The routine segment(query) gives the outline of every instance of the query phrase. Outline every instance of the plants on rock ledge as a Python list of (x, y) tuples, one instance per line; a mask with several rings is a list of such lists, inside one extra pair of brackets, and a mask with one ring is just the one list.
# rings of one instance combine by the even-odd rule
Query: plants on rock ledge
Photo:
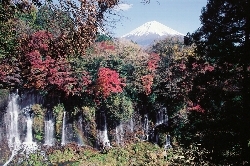
[(33, 125), (35, 134), (35, 138), (39, 141), (42, 141), (44, 134), (44, 127), (45, 111), (46, 111), (41, 105), (37, 104), (36, 104), (31, 107), (33, 108), (31, 108), (34, 113)]
[(115, 121), (125, 121), (132, 117), (132, 115), (134, 111), (133, 104), (130, 98), (121, 93), (122, 94), (116, 94), (112, 95), (107, 99), (106, 104), (105, 103), (108, 113), (109, 117), (113, 119)]
[(57, 130), (55, 130), (57, 138), (60, 138), (62, 130), (63, 120), (63, 113), (65, 110), (64, 106), (63, 104), (59, 104), (55, 106), (54, 105), (53, 112), (53, 113), (56, 118), (55, 129)]

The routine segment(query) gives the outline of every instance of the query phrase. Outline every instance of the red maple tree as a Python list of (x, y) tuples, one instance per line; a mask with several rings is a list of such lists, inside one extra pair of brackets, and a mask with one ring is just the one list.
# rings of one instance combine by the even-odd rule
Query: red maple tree
[(156, 70), (158, 66), (158, 62), (160, 61), (160, 56), (159, 55), (155, 53), (151, 53), (149, 57), (148, 64), (148, 69), (151, 71), (155, 71)]
[(119, 93), (123, 91), (123, 87), (125, 86), (125, 83), (123, 83), (123, 79), (121, 77), (120, 79), (119, 73), (115, 71), (105, 67), (100, 67), (98, 71), (98, 77), (96, 83), (96, 91), (95, 93), (97, 96), (102, 94), (103, 98), (107, 98), (111, 93)]
[(54, 42), (54, 38), (50, 33), (43, 31), (38, 31), (32, 35), (28, 41), (28, 46), (25, 51), (26, 52), (25, 56), (25, 60), (27, 61), (29, 72), (26, 76), (27, 80), (26, 87), (34, 87), (37, 89), (45, 89), (52, 86), (59, 90), (60, 90), (66, 93), (66, 95), (74, 95), (79, 94), (85, 90), (87, 86), (91, 83), (89, 74), (86, 71), (78, 72), (73, 71), (71, 65), (67, 60), (66, 55), (62, 54), (58, 54), (62, 51), (55, 49), (61, 49), (58, 47), (53, 47)]

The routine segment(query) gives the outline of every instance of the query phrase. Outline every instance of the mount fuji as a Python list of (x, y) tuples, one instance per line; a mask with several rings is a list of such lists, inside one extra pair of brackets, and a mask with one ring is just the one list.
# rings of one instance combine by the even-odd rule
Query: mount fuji
[(184, 35), (162, 24), (156, 21), (149, 21), (151, 22), (146, 22), (146, 23), (142, 25), (128, 33), (122, 36), (121, 37), (121, 38), (133, 41), (142, 46), (147, 46), (153, 43), (153, 41), (158, 40), (165, 39), (163, 38), (176, 36), (182, 38), (183, 38)]

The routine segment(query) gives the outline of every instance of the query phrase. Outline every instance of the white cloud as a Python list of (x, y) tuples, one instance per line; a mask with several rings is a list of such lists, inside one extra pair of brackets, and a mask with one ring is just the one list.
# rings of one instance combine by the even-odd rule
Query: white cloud
[(122, 10), (125, 11), (130, 9), (131, 7), (132, 9), (133, 4), (128, 4), (122, 3), (124, 4), (118, 4), (118, 5), (114, 7), (114, 10), (118, 11)]

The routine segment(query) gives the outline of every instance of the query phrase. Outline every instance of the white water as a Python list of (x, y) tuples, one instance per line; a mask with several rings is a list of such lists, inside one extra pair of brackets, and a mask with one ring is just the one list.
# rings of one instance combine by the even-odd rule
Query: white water
[(131, 116), (130, 123), (130, 130), (132, 134), (134, 131), (134, 125), (133, 118)]
[(10, 150), (14, 150), (18, 148), (21, 144), (19, 132), (18, 127), (18, 115), (20, 110), (19, 109), (17, 102), (19, 96), (15, 92), (15, 94), (10, 95), (10, 100), (7, 107), (7, 112), (5, 121), (7, 125), (6, 127), (7, 129), (7, 133), (8, 145), (10, 149)]
[(27, 155), (31, 153), (34, 153), (38, 148), (37, 143), (35, 142), (33, 142), (33, 138), (32, 129), (33, 120), (29, 114), (27, 118), (26, 116), (27, 130), (26, 135), (25, 142), (22, 143), (22, 148), (24, 153), (25, 151), (26, 155)]
[(123, 141), (124, 135), (123, 127), (122, 123), (117, 126), (116, 127), (116, 141), (117, 145), (123, 145)]
[(110, 143), (109, 138), (108, 140), (107, 125), (105, 112), (101, 112), (101, 119), (100, 119), (102, 123), (101, 124), (103, 128), (103, 130), (99, 130), (99, 140), (101, 144), (102, 142), (103, 146), (109, 147), (111, 146)]
[(166, 144), (164, 145), (164, 149), (167, 149), (172, 148), (170, 141), (170, 135), (166, 135)]
[(65, 136), (66, 138), (65, 133), (66, 127), (65, 129), (66, 117), (66, 113), (64, 110), (63, 116), (63, 120), (62, 133), (61, 145), (65, 145), (66, 141), (66, 140)]
[(27, 132), (25, 140), (25, 142), (30, 143), (34, 142), (32, 140), (32, 123), (33, 123), (31, 118), (29, 116), (26, 121), (27, 123)]
[(77, 134), (78, 144), (79, 146), (83, 146), (85, 144), (84, 141), (84, 136), (83, 127), (82, 116), (80, 116), (80, 118), (78, 120), (76, 128), (77, 128)]
[(49, 119), (51, 120), (45, 121), (44, 120), (45, 129), (44, 127), (45, 133), (45, 140), (44, 145), (53, 146), (54, 142), (54, 124), (53, 120)]
[(144, 116), (143, 127), (145, 140), (148, 140), (149, 134), (149, 127), (148, 116), (146, 113)]
[(18, 92), (17, 93), (11, 94), (9, 97), (9, 102), (7, 108), (7, 113), (5, 117), (6, 129), (6, 133), (9, 147), (12, 152), (12, 154), (8, 161), (2, 166), (7, 166), (22, 147), (21, 144), (19, 132), (18, 127), (18, 115), (20, 110), (19, 109), (17, 101), (19, 97)]
[(167, 125), (168, 121), (168, 118), (167, 111), (166, 107), (162, 107), (164, 108), (159, 109), (156, 114), (156, 126), (163, 124), (163, 123)]
[(163, 123), (167, 125), (168, 125), (168, 119), (167, 108), (165, 107), (162, 108), (163, 112)]
[(10, 95), (9, 102), (7, 108), (7, 112), (5, 117), (6, 129), (6, 133), (9, 147), (12, 152), (12, 154), (8, 161), (3, 165), (6, 166), (11, 162), (15, 155), (16, 155), (22, 150), (23, 154), (25, 152), (27, 155), (36, 151), (38, 147), (36, 143), (32, 141), (32, 118), (29, 116), (28, 116), (26, 121), (27, 125), (27, 131), (26, 135), (25, 142), (22, 143), (20, 139), (19, 129), (18, 128), (19, 124), (18, 121), (20, 109), (19, 110), (18, 99), (19, 99), (18, 90), (17, 93), (14, 93)]
[(100, 142), (103, 143), (104, 146), (106, 146), (110, 147), (110, 142), (108, 138), (107, 129), (103, 131), (99, 131), (99, 134)]

